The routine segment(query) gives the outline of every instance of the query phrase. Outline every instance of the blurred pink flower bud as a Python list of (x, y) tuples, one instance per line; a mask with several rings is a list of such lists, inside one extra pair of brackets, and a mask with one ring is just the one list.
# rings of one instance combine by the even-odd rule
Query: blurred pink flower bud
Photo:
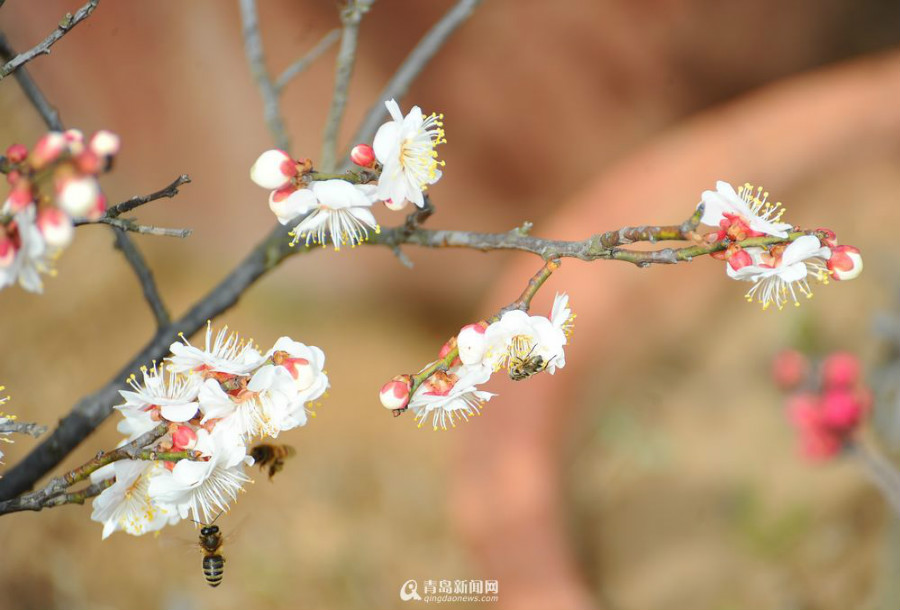
[(848, 390), (836, 389), (827, 391), (822, 399), (821, 416), (822, 424), (840, 434), (847, 434), (853, 431), (862, 419), (863, 407), (857, 396)]
[(837, 435), (824, 428), (812, 430), (802, 432), (800, 440), (801, 444), (801, 452), (805, 458), (814, 461), (823, 461), (834, 457), (841, 451), (843, 444), (843, 440)]
[(40, 169), (56, 160), (67, 147), (66, 137), (60, 132), (53, 131), (46, 134), (39, 139), (34, 148), (31, 154), (31, 164), (36, 169)]
[(118, 153), (120, 146), (120, 141), (119, 136), (112, 132), (107, 130), (100, 130), (93, 134), (89, 143), (89, 149), (96, 155), (100, 157), (109, 157)]
[(7, 235), (2, 226), (0, 226), (0, 268), (7, 268), (12, 265), (15, 259), (17, 247), (11, 238)]
[(71, 154), (76, 155), (80, 154), (84, 149), (84, 137), (82, 132), (77, 129), (69, 129), (63, 133), (67, 146)]
[(383, 200), (383, 203), (387, 209), (394, 211), (399, 211), (403, 209), (408, 205), (409, 201), (405, 199), (401, 200), (398, 204), (390, 198)]
[(833, 279), (842, 281), (854, 279), (860, 274), (863, 269), (863, 262), (859, 248), (847, 245), (836, 246), (831, 249), (831, 256), (827, 262), (827, 267), (831, 273)]
[(293, 176), (297, 175), (297, 169), (296, 164), (285, 151), (273, 149), (261, 154), (250, 169), (251, 180), (261, 187), (268, 189), (279, 189), (288, 184)]
[(352, 162), (362, 167), (371, 167), (375, 160), (375, 154), (373, 148), (367, 144), (358, 144), (351, 149), (350, 157)]
[(5, 155), (10, 163), (16, 164), (20, 163), (26, 159), (28, 155), (28, 148), (21, 144), (12, 144), (6, 149)]
[(84, 217), (95, 210), (100, 194), (99, 186), (95, 178), (91, 176), (74, 176), (66, 179), (59, 185), (58, 198), (58, 203), (71, 217)]
[(826, 389), (845, 388), (849, 388), (856, 384), (860, 376), (860, 366), (858, 358), (854, 354), (847, 352), (835, 352), (828, 356), (823, 363), (823, 384)]
[(4, 207), (11, 213), (16, 213), (24, 209), (34, 201), (34, 196), (31, 182), (27, 179), (20, 178), (12, 186), (12, 188), (5, 202)]
[(398, 375), (389, 382), (384, 385), (381, 389), (379, 398), (384, 407), (391, 410), (402, 409), (406, 407), (410, 399), (410, 393), (412, 381), (410, 375)]
[(801, 430), (811, 429), (821, 427), (821, 414), (819, 408), (819, 398), (814, 394), (806, 392), (790, 396), (787, 401), (788, 417), (792, 424)]
[(103, 169), (104, 161), (96, 154), (90, 150), (86, 149), (79, 153), (74, 159), (76, 166), (81, 173), (95, 175), (99, 173)]
[(72, 242), (74, 235), (74, 227), (72, 221), (68, 215), (60, 209), (53, 207), (46, 207), (39, 212), (36, 222), (37, 227), (47, 244), (52, 247), (61, 249), (66, 247)]
[(780, 352), (773, 361), (772, 370), (773, 377), (777, 385), (783, 390), (791, 390), (797, 387), (804, 382), (808, 375), (810, 367), (808, 360), (803, 354), (795, 350), (787, 349)]

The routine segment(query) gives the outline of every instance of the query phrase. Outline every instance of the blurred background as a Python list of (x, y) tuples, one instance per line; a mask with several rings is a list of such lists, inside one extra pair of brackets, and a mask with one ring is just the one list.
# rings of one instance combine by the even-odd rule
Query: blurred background
[[(570, 240), (629, 224), (680, 223), (717, 179), (761, 184), (788, 207), (787, 220), (807, 228), (827, 227), (864, 252), (866, 272), (852, 283), (819, 286), (814, 299), (779, 313), (743, 303), (746, 285), (728, 281), (718, 260), (642, 270), (623, 263), (566, 261), (534, 303), (545, 314), (555, 291), (568, 291), (578, 318), (565, 370), (516, 384), (498, 375), (487, 388), (498, 393), (481, 417), (446, 434), (417, 429), (410, 415), (395, 419), (378, 404), (377, 391), (391, 376), (420, 369), (461, 325), (486, 316), (514, 299), (541, 261), (525, 254), (405, 249), (416, 268), (406, 270), (388, 249), (324, 250), (291, 260), (265, 277), (218, 321), (267, 346), (283, 334), (324, 348), (333, 390), (309, 426), (280, 436), (299, 453), (271, 483), (262, 475), (219, 524), (230, 534), (224, 584), (214, 591), (203, 582), (191, 523), (138, 539), (119, 533), (104, 541), (87, 505), (0, 518), (0, 608), (359, 608), (400, 606), (399, 587), (407, 580), (497, 579), (500, 608), (864, 608), (897, 607), (900, 526), (852, 462), (812, 466), (802, 461), (769, 375), (770, 358), (785, 346), (858, 352), (869, 367), (878, 367), (884, 351), (871, 329), (874, 314), (895, 308), (900, 291), (900, 111), (898, 3), (807, 0), (742, 2), (573, 0), (552, 3), (487, 0), (450, 40), (400, 103), (446, 114), (445, 178), (430, 191), (437, 209), (429, 227), (503, 232), (530, 219), (536, 235)], [(94, 14), (28, 68), (69, 127), (119, 132), (124, 146), (103, 187), (111, 202), (159, 189), (184, 172), (193, 178), (178, 197), (139, 208), (143, 223), (195, 229), (189, 240), (136, 236), (175, 317), (213, 287), (274, 224), (264, 192), (248, 180), (249, 166), (271, 143), (262, 118), (262, 102), (244, 59), (237, 2), (101, 3)], [(0, 293), (0, 379), (13, 399), (6, 410), (51, 426), (82, 396), (101, 386), (153, 334), (153, 322), (134, 277), (102, 225), (82, 227), (40, 296), (9, 288)], [(363, 22), (342, 145), (417, 39), (454, 3), (379, 0)], [(259, 13), (269, 69), (277, 75), (339, 23), (337, 2), (265, 0)], [(334, 48), (286, 88), (282, 102), (295, 156), (317, 156), (333, 83)], [(78, 2), (8, 0), (0, 9), (0, 28), (19, 52), (39, 43)], [(33, 144), (45, 129), (11, 77), (0, 85), (0, 145)], [(60, 467), (72, 468), (119, 441), (109, 420)], [(6, 467), (16, 463), (36, 442), (23, 437), (4, 447)], [(381, 224), (396, 224), (401, 216), (380, 210)]]

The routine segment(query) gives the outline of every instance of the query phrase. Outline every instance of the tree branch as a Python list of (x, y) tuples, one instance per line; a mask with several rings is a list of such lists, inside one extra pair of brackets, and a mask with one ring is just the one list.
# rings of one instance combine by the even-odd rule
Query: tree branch
[(359, 27), (363, 16), (371, 7), (375, 0), (348, 0), (346, 6), (341, 12), (342, 29), (341, 42), (336, 62), (334, 91), (332, 96), (332, 100), (323, 135), (322, 151), (320, 157), (320, 164), (325, 172), (334, 171), (336, 164), (335, 160), (339, 130), (345, 109), (347, 98), (347, 91), (355, 62)]
[(16, 70), (39, 55), (49, 54), (52, 46), (79, 23), (88, 17), (94, 11), (100, 0), (91, 0), (80, 8), (74, 15), (67, 13), (50, 35), (40, 43), (29, 50), (15, 56), (0, 68), (0, 80)]
[(118, 228), (114, 230), (115, 236), (115, 247), (121, 251), (137, 277), (141, 286), (144, 296), (154, 316), (158, 329), (165, 328), (171, 321), (170, 315), (159, 293), (150, 269), (142, 255), (136, 248), (131, 240), (127, 239), (124, 231)]
[(351, 141), (353, 144), (371, 141), (386, 114), (385, 101), (403, 97), (412, 83), (427, 64), (441, 48), (456, 29), (465, 22), (482, 0), (459, 0), (422, 38), (401, 65), (370, 108), (365, 118)]
[(245, 53), (252, 74), (262, 95), (265, 122), (278, 148), (289, 152), (290, 142), (282, 117), (278, 100), (278, 90), (271, 78), (266, 68), (262, 41), (259, 29), (257, 8), (255, 0), (239, 0), (242, 24), (242, 33), (244, 40)]
[(173, 182), (164, 188), (144, 196), (136, 196), (108, 208), (104, 215), (110, 218), (114, 218), (145, 204), (163, 198), (172, 198), (179, 193), (179, 186), (192, 182), (190, 176), (186, 174), (182, 174), (176, 178)]
[[(14, 73), (15, 77), (26, 96), (42, 118), (49, 129), (55, 131), (64, 131), (58, 112), (47, 100), (34, 81), (25, 67), (21, 66)], [(17, 54), (9, 44), (4, 34), (0, 31), (0, 60), (10, 60)]]
[(0, 435), (5, 435), (13, 433), (27, 435), (38, 438), (47, 431), (47, 426), (29, 422), (20, 422), (15, 420), (10, 417), (0, 417)]
[(134, 232), (134, 233), (158, 236), (185, 238), (192, 234), (192, 229), (182, 228), (172, 228), (158, 227), (151, 225), (144, 225), (137, 223), (134, 219), (126, 218), (111, 218), (104, 215), (95, 220), (83, 219), (76, 219), (73, 221), (75, 226), (80, 226), (96, 224), (105, 224), (113, 227), (120, 231)]
[(340, 39), (340, 34), (341, 30), (336, 28), (324, 36), (313, 48), (283, 71), (281, 75), (276, 79), (275, 84), (276, 92), (280, 94), (283, 88), (294, 78), (306, 70), (309, 66), (332, 46), (336, 42)]

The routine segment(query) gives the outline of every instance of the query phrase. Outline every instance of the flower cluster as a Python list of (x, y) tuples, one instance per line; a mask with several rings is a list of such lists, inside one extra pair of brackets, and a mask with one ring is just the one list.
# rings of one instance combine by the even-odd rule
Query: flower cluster
[(370, 208), (380, 200), (390, 210), (402, 210), (410, 200), (419, 207), (425, 207), (424, 191), (440, 179), (442, 162), (437, 159), (436, 146), (445, 142), (442, 115), (432, 114), (426, 117), (417, 105), (404, 117), (394, 99), (385, 102), (392, 119), (381, 126), (377, 132), (372, 145), (359, 144), (352, 149), (350, 159), (364, 171), (339, 177), (315, 173), (310, 159), (295, 160), (282, 150), (269, 150), (261, 154), (251, 168), (250, 177), (256, 184), (271, 191), (269, 198), (269, 207), (282, 224), (296, 223), (291, 233), (292, 245), (302, 240), (307, 247), (311, 243), (324, 245), (329, 238), (336, 251), (346, 244), (354, 247), (368, 239), (371, 232), (377, 233), (381, 230)]
[(200, 459), (165, 461), (119, 460), (91, 474), (95, 483), (114, 476), (116, 481), (94, 500), (92, 519), (104, 524), (103, 538), (119, 529), (137, 536), (189, 517), (197, 522), (208, 522), (228, 507), (249, 480), (243, 467), (254, 464), (247, 445), (259, 437), (277, 437), (279, 433), (306, 424), (312, 403), (324, 395), (329, 381), (323, 369), (325, 357), (320, 349), (282, 337), (264, 354), (225, 327), (215, 335), (208, 326), (204, 349), (190, 344), (185, 338), (171, 345), (171, 355), (163, 365), (142, 369), (141, 378), (129, 378), (131, 390), (119, 392), (125, 402), (116, 407), (123, 417), (117, 429), (131, 441), (165, 422), (169, 429), (153, 450), (157, 452), (191, 452)]
[(73, 219), (98, 219), (106, 210), (106, 200), (99, 187), (97, 176), (109, 169), (119, 148), (119, 137), (108, 131), (99, 131), (86, 140), (81, 131), (72, 129), (65, 132), (49, 132), (40, 139), (31, 151), (21, 144), (15, 144), (7, 148), (1, 169), (6, 175), (11, 189), (0, 210), (0, 289), (17, 282), (29, 292), (42, 292), (41, 274), (53, 274), (56, 257), (72, 242), (74, 234)]
[(507, 311), (491, 323), (481, 322), (463, 327), (458, 335), (446, 343), (439, 352), (439, 360), (427, 366), (419, 375), (430, 373), (414, 390), (413, 376), (400, 374), (382, 387), (380, 399), (384, 407), (395, 411), (412, 410), (420, 427), (430, 418), (433, 430), (453, 428), (459, 420), (468, 421), (469, 417), (479, 414), (482, 406), (495, 395), (477, 388), (486, 383), (493, 373), (505, 368), (511, 379), (519, 381), (545, 370), (554, 375), (556, 369), (565, 367), (564, 348), (573, 329), (574, 315), (568, 305), (568, 295), (559, 293), (555, 298), (550, 317), (532, 316), (521, 310)]
[(863, 267), (860, 251), (853, 246), (839, 245), (833, 232), (825, 230), (816, 231), (823, 239), (816, 235), (803, 235), (790, 242), (764, 246), (741, 247), (736, 243), (750, 238), (770, 236), (787, 239), (793, 226), (780, 221), (784, 210), (780, 203), (773, 203), (768, 200), (768, 193), (747, 183), (736, 191), (728, 182), (718, 181), (716, 191), (705, 191), (700, 198), (704, 208), (700, 222), (719, 229), (706, 237), (711, 241), (728, 240), (732, 242), (726, 250), (712, 255), (726, 261), (726, 272), (732, 279), (752, 282), (753, 286), (746, 295), (748, 301), (761, 303), (764, 310), (773, 304), (780, 310), (790, 301), (799, 306), (800, 296), (811, 298), (810, 279), (827, 284), (829, 279), (848, 280), (859, 276)]
[(855, 355), (843, 352), (831, 353), (821, 364), (818, 376), (811, 375), (812, 367), (808, 359), (798, 352), (789, 350), (779, 354), (774, 363), (773, 372), (776, 382), (785, 390), (791, 393), (787, 401), (789, 419), (799, 432), (802, 454), (810, 460), (819, 461), (828, 459), (837, 455), (851, 438), (869, 411), (871, 403), (871, 392), (862, 383), (860, 376), (860, 364)]

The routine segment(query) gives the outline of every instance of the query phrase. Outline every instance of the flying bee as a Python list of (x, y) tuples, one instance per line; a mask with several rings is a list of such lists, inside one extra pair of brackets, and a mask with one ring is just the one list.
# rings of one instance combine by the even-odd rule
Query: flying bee
[(510, 355), (507, 368), (510, 379), (516, 381), (520, 381), (528, 378), (546, 369), (551, 361), (545, 361), (543, 357), (539, 355), (532, 355), (536, 345), (523, 357)]
[(274, 475), (283, 469), (285, 460), (295, 455), (296, 452), (294, 448), (285, 444), (281, 445), (273, 444), (261, 443), (254, 446), (250, 451), (250, 455), (261, 470), (267, 465), (270, 481)]
[(218, 516), (209, 524), (199, 524), (201, 527), (199, 538), (199, 547), (203, 553), (202, 568), (206, 582), (212, 587), (216, 587), (222, 582), (223, 576), (225, 559), (222, 555), (220, 551), (223, 544), (223, 539), (219, 527), (214, 524)]

